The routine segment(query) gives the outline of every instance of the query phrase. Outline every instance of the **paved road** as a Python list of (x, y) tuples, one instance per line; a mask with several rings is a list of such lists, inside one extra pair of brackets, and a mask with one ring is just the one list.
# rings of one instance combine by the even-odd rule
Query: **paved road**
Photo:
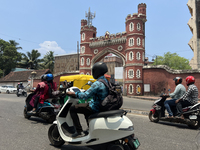
[[(0, 94), (0, 150), (54, 150), (60, 149), (63, 150), (88, 150), (88, 148), (80, 147), (73, 147), (66, 144), (60, 148), (56, 148), (50, 145), (47, 134), (50, 124), (48, 124), (44, 121), (40, 119), (36, 118), (32, 118), (29, 120), (25, 119), (23, 116), (24, 97), (17, 97), (13, 94)], [(141, 144), (138, 150), (192, 150), (194, 145), (196, 136), (199, 131), (190, 129), (185, 125), (174, 124), (161, 122), (155, 123), (150, 122), (147, 116), (142, 115), (128, 114), (128, 116), (134, 124), (135, 134), (138, 138)], [(129, 107), (134, 107), (138, 108), (147, 103), (139, 99), (134, 105)], [(81, 117), (81, 122), (85, 129), (85, 120)], [(130, 101), (135, 101), (134, 99)], [(126, 106), (126, 99), (125, 104)], [(153, 102), (149, 101), (151, 103)]]

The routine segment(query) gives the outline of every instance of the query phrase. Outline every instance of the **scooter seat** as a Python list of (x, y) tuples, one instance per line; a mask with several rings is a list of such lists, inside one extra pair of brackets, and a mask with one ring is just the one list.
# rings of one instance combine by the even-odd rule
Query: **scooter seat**
[(120, 116), (118, 115), (122, 116), (123, 116), (123, 115), (125, 111), (121, 109), (117, 110), (114, 110), (102, 112), (93, 114), (88, 117), (88, 119), (97, 118), (102, 117), (106, 118), (112, 116)]

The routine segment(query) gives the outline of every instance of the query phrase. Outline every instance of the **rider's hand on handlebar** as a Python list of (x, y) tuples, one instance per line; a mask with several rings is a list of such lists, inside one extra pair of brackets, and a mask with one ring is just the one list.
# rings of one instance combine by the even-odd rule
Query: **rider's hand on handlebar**
[(66, 94), (73, 97), (76, 97), (75, 92), (67, 91)]

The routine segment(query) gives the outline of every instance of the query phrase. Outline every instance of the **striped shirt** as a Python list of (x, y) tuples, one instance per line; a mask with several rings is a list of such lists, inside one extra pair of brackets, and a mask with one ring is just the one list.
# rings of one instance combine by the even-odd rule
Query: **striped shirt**
[(192, 104), (196, 104), (198, 101), (198, 88), (193, 84), (192, 84), (188, 86), (188, 90), (186, 92), (181, 98), (183, 101), (187, 100), (188, 101)]

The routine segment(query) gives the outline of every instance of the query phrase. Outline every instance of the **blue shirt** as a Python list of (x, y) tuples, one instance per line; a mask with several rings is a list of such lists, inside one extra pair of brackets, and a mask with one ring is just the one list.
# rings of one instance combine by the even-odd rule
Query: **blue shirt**
[(98, 81), (98, 79), (102, 79), (106, 81), (108, 83), (107, 79), (103, 76), (102, 76), (98, 78), (97, 81), (94, 82), (89, 89), (85, 92), (77, 92), (75, 93), (77, 98), (81, 99), (86, 100), (91, 97), (92, 97), (92, 99), (89, 103), (89, 105), (94, 112), (99, 112), (99, 106), (100, 104), (107, 96), (109, 92), (108, 88), (101, 82)]

